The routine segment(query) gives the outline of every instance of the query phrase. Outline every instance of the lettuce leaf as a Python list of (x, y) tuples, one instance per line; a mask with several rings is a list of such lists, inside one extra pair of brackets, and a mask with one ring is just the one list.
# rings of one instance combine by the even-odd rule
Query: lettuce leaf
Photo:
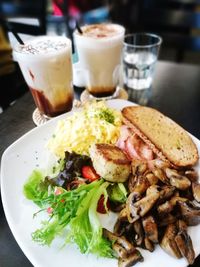
[(115, 184), (110, 184), (108, 188), (107, 189), (109, 197), (110, 200), (114, 202), (125, 203), (127, 198), (127, 191), (123, 183), (113, 183)]
[(101, 195), (104, 195), (105, 200), (107, 200), (107, 193), (106, 189), (110, 183), (105, 182), (98, 187), (93, 188), (84, 199), (79, 208), (77, 214), (75, 218), (71, 220), (70, 225), (70, 231), (67, 237), (66, 242), (75, 242), (79, 248), (82, 253), (93, 253), (103, 257), (107, 257), (111, 258), (114, 257), (113, 251), (111, 247), (111, 243), (103, 237), (103, 230), (98, 218), (97, 211), (97, 205)]
[(43, 207), (44, 203), (44, 201), (43, 200), (47, 198), (48, 194), (48, 191), (49, 183), (45, 182), (43, 172), (40, 170), (36, 170), (38, 169), (34, 170), (28, 179), (28, 181), (24, 184), (23, 191), (24, 194), (27, 199), (31, 200), (40, 207)]
[(94, 253), (100, 256), (109, 257), (113, 257), (113, 251), (111, 247), (111, 243), (103, 237), (102, 227), (99, 221), (96, 209), (100, 197), (103, 193), (106, 200), (107, 196), (106, 188), (108, 187), (109, 183), (104, 181), (103, 179), (95, 181), (89, 184), (82, 185), (75, 190), (67, 191), (62, 188), (62, 193), (58, 195), (54, 194), (55, 190), (45, 196), (42, 192), (36, 192), (38, 185), (39, 175), (34, 174), (31, 179), (31, 187), (27, 186), (25, 191), (27, 196), (38, 203), (38, 199), (39, 197), (43, 207), (48, 206), (52, 208), (49, 220), (43, 222), (41, 228), (36, 230), (32, 235), (33, 240), (43, 245), (50, 245), (56, 236), (64, 233), (64, 229), (69, 225), (69, 230), (66, 234), (66, 243), (75, 242), (82, 253)]

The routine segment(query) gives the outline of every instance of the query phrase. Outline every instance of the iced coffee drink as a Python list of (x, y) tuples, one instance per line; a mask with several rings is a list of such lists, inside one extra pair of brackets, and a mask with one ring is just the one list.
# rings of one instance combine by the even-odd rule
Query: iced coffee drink
[(72, 109), (73, 96), (72, 73), (71, 46), (71, 41), (64, 37), (57, 37), (42, 36), (31, 40), (24, 45), (18, 45), (14, 52), (14, 56), (18, 62), (24, 77), (29, 87), (35, 101), (35, 103), (41, 113), (49, 117), (52, 117), (68, 111)]
[(75, 30), (74, 36), (76, 48), (78, 54), (80, 69), (81, 67), (85, 74), (85, 81), (86, 87), (90, 94), (96, 97), (103, 97), (112, 95), (115, 92), (119, 77), (118, 72), (121, 60), (121, 55), (124, 36), (125, 29), (121, 26), (116, 24), (97, 24), (84, 26), (81, 29), (83, 33), (82, 34)]

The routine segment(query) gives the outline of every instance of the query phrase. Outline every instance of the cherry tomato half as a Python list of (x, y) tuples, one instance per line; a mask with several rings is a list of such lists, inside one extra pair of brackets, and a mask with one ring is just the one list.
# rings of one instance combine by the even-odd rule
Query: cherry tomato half
[(82, 169), (82, 176), (86, 179), (92, 182), (93, 181), (99, 179), (100, 177), (96, 172), (94, 168), (90, 166), (83, 166)]
[(104, 194), (103, 196), (102, 194), (98, 202), (97, 207), (97, 212), (102, 213), (100, 214), (105, 214), (108, 212), (106, 211), (110, 209), (110, 205), (109, 200), (107, 200), (106, 205), (107, 206), (106, 208), (104, 203), (105, 199)]

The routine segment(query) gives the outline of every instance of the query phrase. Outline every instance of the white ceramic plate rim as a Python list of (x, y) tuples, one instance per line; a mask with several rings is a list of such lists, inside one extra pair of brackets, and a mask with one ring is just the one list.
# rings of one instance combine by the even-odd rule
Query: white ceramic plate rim
[[(10, 228), (17, 242), (27, 257), (34, 266), (39, 267), (52, 267), (56, 265), (56, 267), (64, 266), (65, 263), (71, 267), (79, 267), (80, 265), (84, 267), (101, 267), (106, 266), (113, 267), (117, 267), (117, 260), (98, 258), (93, 255), (83, 255), (73, 246), (68, 246), (61, 250), (60, 247), (62, 238), (58, 238), (52, 245), (51, 247), (42, 247), (35, 243), (31, 239), (31, 233), (40, 226), (41, 217), (39, 215), (37, 220), (32, 221), (32, 214), (39, 209), (31, 202), (25, 199), (22, 193), (23, 184), (31, 172), (44, 157), (46, 152), (43, 153), (45, 143), (52, 134), (56, 124), (59, 119), (72, 114), (71, 112), (51, 120), (45, 124), (30, 131), (7, 148), (2, 157), (1, 172), (1, 187), (2, 201), (6, 217)], [(142, 250), (144, 261), (143, 263), (138, 263), (137, 266), (148, 267), (160, 266), (165, 267), (171, 266), (176, 267), (184, 267), (188, 265), (185, 259), (178, 260), (169, 256), (157, 246), (155, 251), (152, 253)], [(200, 226), (189, 227), (189, 232), (192, 238), (196, 255), (200, 254), (200, 244), (198, 237), (200, 234)], [(109, 106), (119, 109), (129, 105), (135, 105), (127, 100), (110, 100), (108, 102)], [(193, 139), (197, 146), (200, 154), (200, 141), (196, 138), (192, 136)], [(200, 174), (200, 167), (198, 163), (197, 170)], [(9, 161), (15, 160), (14, 163)]]

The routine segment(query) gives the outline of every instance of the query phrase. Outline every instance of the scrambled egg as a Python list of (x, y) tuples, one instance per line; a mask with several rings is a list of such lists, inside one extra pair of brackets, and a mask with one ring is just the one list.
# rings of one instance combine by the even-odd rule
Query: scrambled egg
[(66, 151), (72, 152), (73, 151), (77, 153), (82, 154), (88, 155), (90, 146), (95, 143), (107, 143), (114, 144), (117, 140), (119, 136), (120, 128), (122, 121), (122, 117), (121, 112), (114, 109), (108, 107), (104, 101), (95, 102), (91, 102), (85, 105), (81, 111), (75, 113), (71, 116), (59, 121), (56, 128), (54, 133), (49, 141), (47, 145), (48, 149), (52, 152), (58, 157), (63, 158)]

